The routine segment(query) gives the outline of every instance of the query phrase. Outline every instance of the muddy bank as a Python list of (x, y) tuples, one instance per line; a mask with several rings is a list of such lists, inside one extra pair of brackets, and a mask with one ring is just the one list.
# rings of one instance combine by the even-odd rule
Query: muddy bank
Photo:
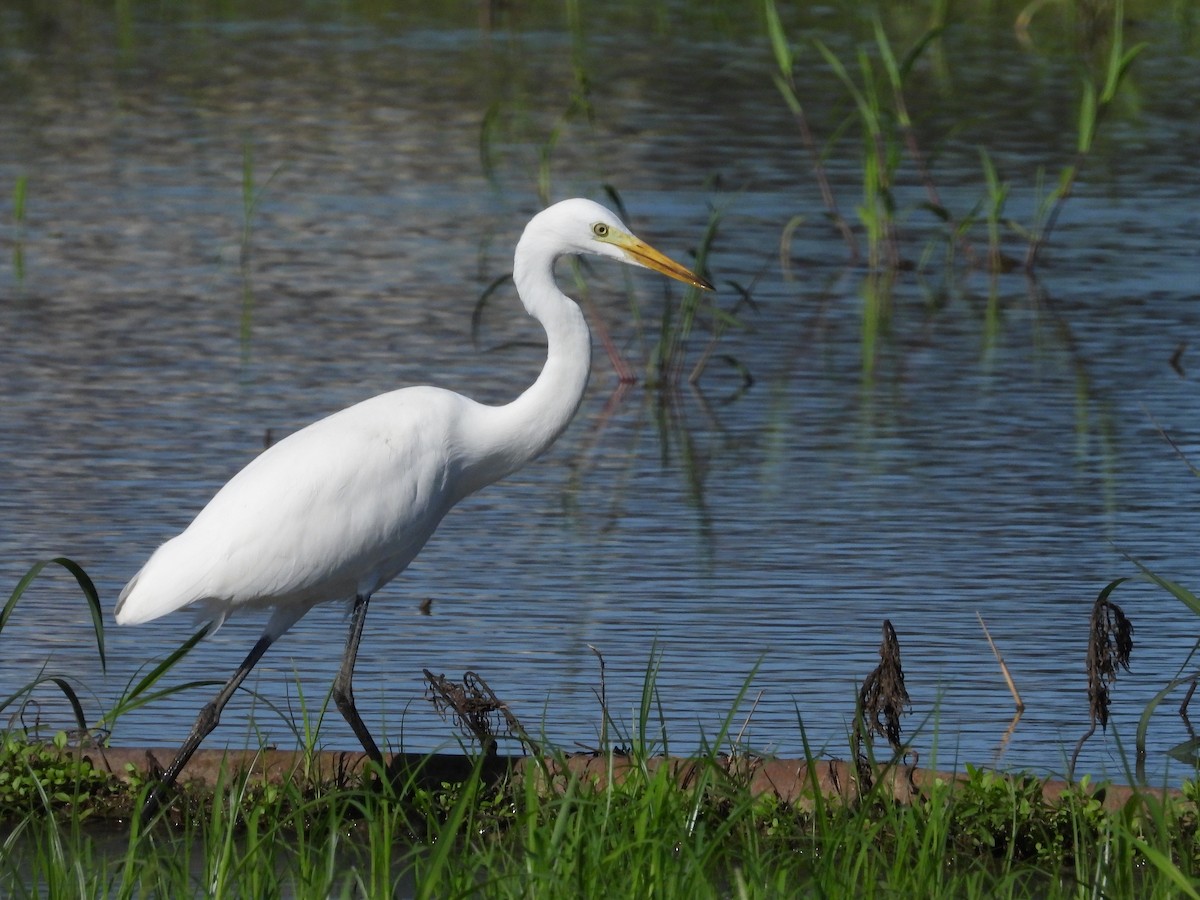
[[(367, 761), (363, 752), (324, 751), (310, 754), (292, 751), (201, 750), (196, 753), (179, 779), (182, 784), (208, 789), (231, 775), (248, 774), (251, 779), (274, 783), (289, 781), (340, 785), (353, 784)], [(802, 808), (811, 804), (815, 784), (825, 799), (850, 802), (859, 795), (859, 776), (851, 762), (833, 760), (808, 761), (743, 757), (718, 757), (717, 765), (732, 786), (748, 788), (754, 795), (771, 795)], [(631, 757), (576, 754), (553, 759), (499, 756), (483, 761), (483, 773), (487, 779), (535, 777), (539, 783), (559, 790), (572, 776), (598, 787), (625, 781), (637, 764)], [(78, 752), (96, 768), (127, 782), (133, 773), (144, 779), (157, 778), (172, 759), (176, 748), (88, 748)], [(411, 778), (420, 783), (431, 785), (464, 780), (471, 774), (477, 762), (465, 756), (450, 754), (397, 754), (389, 757), (389, 771), (394, 779)], [(918, 768), (876, 767), (869, 777), (900, 802), (908, 803), (926, 793), (936, 782), (966, 782), (966, 774)], [(1163, 800), (1183, 797), (1178, 789), (1133, 788), (1129, 786), (1098, 784), (1088, 790), (1108, 811), (1122, 808), (1134, 797)], [(667, 765), (682, 788), (692, 784), (709, 761), (672, 757), (654, 757), (645, 762), (651, 772)], [(1041, 782), (1043, 799), (1055, 804), (1071, 786), (1063, 780), (1048, 779)]]

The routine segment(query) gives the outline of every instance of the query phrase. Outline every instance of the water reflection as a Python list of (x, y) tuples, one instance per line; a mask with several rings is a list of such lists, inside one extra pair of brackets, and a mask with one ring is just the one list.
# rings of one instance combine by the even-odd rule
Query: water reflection
[[(452, 514), (413, 568), (381, 595), (368, 622), (356, 690), (365, 715), (407, 749), (433, 749), (456, 739), (422, 699), (421, 672), (479, 671), (531, 729), (562, 746), (595, 745), (600, 727), (594, 645), (606, 656), (609, 705), (621, 726), (632, 726), (649, 660), (661, 654), (657, 687), (672, 748), (685, 751), (718, 732), (751, 675), (733, 730), (754, 748), (798, 755), (802, 728), (817, 752), (845, 755), (856, 685), (875, 664), (882, 619), (898, 629), (923, 762), (968, 761), (1059, 772), (1088, 719), (1083, 654), (1090, 603), (1109, 580), (1133, 572), (1114, 545), (1186, 584), (1200, 585), (1193, 478), (1156, 432), (1155, 421), (1188, 449), (1199, 408), (1187, 350), (1179, 374), (1170, 359), (1194, 334), (1194, 183), (1178, 176), (1177, 140), (1196, 121), (1171, 114), (1180, 76), (1147, 66), (1140, 78), (1175, 78), (1169, 91), (1148, 89), (1145, 124), (1126, 124), (1073, 201), (1040, 286), (1009, 275), (936, 285), (907, 273), (891, 279), (842, 270), (845, 246), (814, 218), (792, 236), (789, 279), (779, 270), (779, 232), (796, 211), (821, 208), (759, 48), (674, 46), (669, 68), (654, 41), (620, 38), (621, 56), (595, 61), (597, 122), (569, 120), (549, 159), (555, 195), (598, 194), (601, 182), (616, 181), (640, 231), (683, 259), (706, 225), (709, 173), (735, 186), (710, 263), (732, 307), (731, 282), (753, 286), (754, 306), (719, 344), (755, 376), (747, 392), (733, 367), (712, 366), (696, 392), (616, 391), (602, 354), (579, 419), (546, 458)], [(433, 382), (495, 403), (516, 395), (542, 364), (537, 332), (505, 290), (490, 303), (477, 353), (469, 342), (477, 294), (503, 272), (533, 200), (545, 137), (576, 85), (562, 38), (546, 32), (493, 42), (467, 32), (288, 28), (270, 24), (143, 31), (124, 62), (107, 50), (5, 58), (0, 103), (10, 137), (0, 149), (0, 183), (29, 174), (23, 278), (1, 271), (0, 572), (11, 586), (33, 559), (65, 552), (88, 567), (108, 604), (156, 543), (175, 533), (263, 442), (361, 398), (406, 383)], [(110, 633), (110, 675), (98, 672), (87, 612), (64, 575), (41, 581), (4, 630), (0, 696), (43, 666), (78, 678), (95, 710), (191, 633), (187, 617)], [(1136, 622), (1133, 671), (1119, 680), (1111, 732), (1086, 746), (1081, 769), (1120, 777), (1145, 702), (1179, 669), (1193, 640), (1195, 618), (1158, 588), (1130, 582), (1114, 595)], [(236, 700), (212, 744), (295, 740), (272, 708), (315, 710), (331, 683), (341, 642), (341, 610), (317, 609), (272, 651), (251, 680), (261, 699)], [(950, 58), (959, 89), (932, 105), (935, 115), (959, 116), (969, 102), (992, 110), (991, 146), (1014, 179), (1033, 172), (1057, 137), (1056, 120), (1005, 80), (1014, 61), (993, 47), (991, 69)], [(624, 273), (589, 272), (589, 297), (631, 359), (641, 360), (665, 298), (658, 285), (633, 277), (645, 324), (631, 322)], [(204, 697), (189, 695), (134, 712), (117, 724), (121, 742), (177, 743)], [(224, 678), (254, 641), (261, 622), (234, 619), (178, 670), (177, 679)], [(968, 145), (947, 149), (945, 202), (963, 208), (978, 198), (978, 156)], [(1164, 778), (1166, 749), (1187, 735), (1166, 707), (1152, 720), (1150, 777)], [(1014, 707), (976, 616), (981, 615), (1012, 671), (1028, 710), (1001, 750)], [(504, 102), (491, 182), (479, 165), (482, 117)], [(257, 196), (243, 256), (245, 149), (251, 147)], [(839, 190), (851, 192), (858, 176), (847, 160), (830, 160)], [(329, 747), (353, 745), (336, 714), (321, 732)], [(254, 302), (244, 330), (244, 287)]]

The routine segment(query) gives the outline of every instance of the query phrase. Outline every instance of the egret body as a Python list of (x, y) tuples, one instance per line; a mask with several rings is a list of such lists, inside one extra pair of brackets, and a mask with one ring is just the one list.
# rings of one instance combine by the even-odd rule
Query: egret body
[(160, 546), (122, 591), (114, 611), (118, 624), (140, 624), (181, 609), (195, 610), (217, 628), (231, 613), (247, 609), (271, 612), (262, 636), (216, 698), (204, 707), (186, 741), (143, 810), (149, 816), (203, 739), (217, 726), (222, 709), (269, 646), (319, 602), (350, 601), (350, 631), (332, 696), (371, 759), (382, 763), (382, 754), (357, 712), (352, 694), (352, 674), (370, 597), (412, 562), (447, 512), (464, 497), (517, 470), (547, 449), (568, 425), (582, 399), (590, 369), (590, 333), (579, 306), (559, 290), (554, 279), (554, 261), (566, 254), (591, 254), (653, 269), (698, 288), (711, 289), (707, 281), (637, 239), (613, 213), (592, 201), (573, 198), (549, 207), (530, 220), (516, 248), (513, 279), (527, 312), (546, 329), (547, 361), (535, 382), (513, 402), (493, 407), (433, 386), (409, 387), (373, 397), (318, 421), (274, 444), (236, 474), (180, 534)]

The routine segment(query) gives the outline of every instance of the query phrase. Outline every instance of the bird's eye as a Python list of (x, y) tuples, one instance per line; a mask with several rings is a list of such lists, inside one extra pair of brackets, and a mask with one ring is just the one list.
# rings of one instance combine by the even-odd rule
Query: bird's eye
[(599, 238), (607, 237), (609, 233), (609, 229), (608, 225), (602, 222), (598, 222), (593, 225), (592, 230), (594, 235)]

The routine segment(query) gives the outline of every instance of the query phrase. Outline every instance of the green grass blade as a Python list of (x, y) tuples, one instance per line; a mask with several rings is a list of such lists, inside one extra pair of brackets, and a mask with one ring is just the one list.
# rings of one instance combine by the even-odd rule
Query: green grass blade
[(76, 692), (66, 680), (59, 676), (44, 675), (44, 668), (38, 676), (11, 694), (0, 699), (0, 712), (22, 696), (26, 696), (42, 685), (52, 683), (58, 687), (72, 707), (76, 721), (81, 729), (86, 729), (86, 718), (83, 714), (82, 706)]
[(98, 653), (103, 671), (106, 671), (106, 658), (104, 642), (104, 633), (103, 614), (97, 589), (92, 581), (83, 568), (69, 558), (63, 557), (56, 557), (52, 561), (67, 569), (75, 578), (87, 601), (92, 619)]
[(197, 688), (222, 686), (226, 683), (218, 679), (199, 679), (152, 691), (143, 691), (134, 698), (122, 698), (118, 705), (107, 714), (102, 721), (112, 724), (119, 716), (169, 696)]
[[(871, 109), (865, 96), (849, 74), (845, 66), (841, 61), (823, 42), (817, 40), (813, 42), (834, 73), (846, 88), (859, 111), (864, 123), (873, 118)], [(861, 55), (860, 65), (863, 61)]]
[(157, 692), (140, 699), (159, 679), (193, 648), (209, 632), (207, 626), (197, 632), (138, 681), (136, 685), (122, 696), (114, 707), (104, 714), (101, 721), (111, 725), (122, 714), (160, 697), (188, 688), (205, 684), (217, 684), (221, 682), (200, 681)]
[(1154, 713), (1169, 694), (1180, 687), (1191, 682), (1191, 677), (1175, 678), (1156, 693), (1147, 703), (1139, 719), (1135, 735), (1135, 749), (1139, 758), (1144, 758), (1149, 725)]
[(463, 787), (437, 837), (428, 861), (428, 869), (422, 873), (414, 895), (418, 900), (445, 895), (437, 890), (444, 877), (443, 873), (454, 864), (452, 855), (461, 849), (460, 836), (478, 798), (478, 786), (480, 781), (483, 761), (485, 757), (481, 754), (476, 760), (475, 769)]
[[(1200, 616), (1200, 598), (1183, 586), (1152, 571), (1140, 561), (1127, 553), (1123, 553), (1126, 559), (1133, 563), (1139, 570), (1143, 578), (1158, 586), (1169, 593), (1195, 613)], [(1189, 676), (1174, 679), (1148, 701), (1139, 720), (1135, 738), (1135, 744), (1139, 757), (1144, 755), (1148, 730), (1151, 717), (1168, 694), (1182, 685), (1190, 683), (1193, 678)], [(1117, 585), (1129, 579), (1119, 579), (1105, 588), (1101, 595), (1103, 600)]]
[(13, 219), (18, 224), (24, 223), (26, 212), (27, 184), (27, 176), (23, 174), (16, 178), (13, 191)]
[(873, 20), (875, 40), (879, 51), (881, 61), (890, 83), (897, 93), (901, 91), (903, 79), (900, 66), (896, 59), (880, 18), (876, 15)]
[(994, 163), (985, 147), (979, 147), (978, 150), (982, 167), (985, 177), (989, 194), (993, 196), (997, 195), (1000, 185), (1000, 180)]
[(780, 20), (774, 0), (764, 0), (764, 8), (767, 28), (776, 62), (783, 77), (791, 82), (794, 64), (794, 56)]
[(603, 192), (615, 209), (620, 219), (627, 222), (630, 221), (630, 215), (623, 198), (617, 186), (609, 182), (605, 182), (602, 187)]
[(479, 152), (481, 169), (486, 179), (493, 188), (498, 189), (496, 152), (494, 148), (498, 141), (501, 107), (498, 102), (493, 102), (485, 112), (480, 126), (479, 137)]
[(512, 272), (496, 278), (486, 287), (477, 300), (472, 312), (471, 329), (471, 339), (474, 346), (478, 347), (479, 334), (484, 313), (493, 294), (507, 284), (513, 281)]
[(938, 25), (926, 31), (905, 55), (899, 66), (899, 73), (902, 80), (907, 78), (913, 67), (930, 43), (941, 36), (945, 29), (945, 25)]
[(1126, 51), (1124, 47), (1124, 0), (1116, 0), (1113, 11), (1113, 30), (1109, 56), (1107, 61), (1104, 84), (1100, 94), (1100, 105), (1106, 105), (1113, 100), (1129, 68), (1137, 57), (1146, 47), (1146, 43), (1140, 43)]
[(1167, 855), (1157, 848), (1152, 846), (1136, 836), (1131, 836), (1132, 843), (1145, 857), (1150, 864), (1161, 873), (1175, 886), (1182, 892), (1179, 896), (1185, 896), (1196, 900), (1200, 900), (1195, 883), (1183, 873)]
[(52, 676), (49, 680), (58, 687), (71, 706), (73, 711), (76, 723), (81, 732), (87, 730), (87, 724), (86, 717), (79, 699), (76, 693), (69, 683), (64, 678), (56, 676)]
[(1079, 121), (1079, 130), (1077, 144), (1077, 150), (1081, 155), (1089, 152), (1093, 141), (1096, 129), (1098, 112), (1096, 91), (1094, 85), (1089, 81), (1085, 81), (1083, 87), (1083, 95), (1080, 102)]
[(1122, 554), (1137, 567), (1145, 578), (1168, 592), (1195, 613), (1200, 616), (1200, 598), (1182, 585), (1158, 575), (1148, 568), (1137, 559), (1127, 554)]
[(793, 116), (803, 116), (803, 108), (792, 86), (789, 81), (776, 73), (773, 79), (784, 100)]
[(103, 671), (106, 671), (106, 656), (104, 646), (104, 636), (103, 617), (98, 592), (92, 580), (81, 566), (67, 557), (56, 557), (51, 559), (39, 561), (33, 565), (19, 581), (0, 612), (0, 632), (1, 634), (18, 602), (34, 579), (50, 564), (58, 564), (72, 574), (88, 602), (96, 638), (96, 644)]
[(17, 602), (24, 593), (28, 586), (46, 565), (49, 561), (42, 561), (32, 566), (19, 581), (5, 605), (0, 611), (0, 632), (1, 634)]

